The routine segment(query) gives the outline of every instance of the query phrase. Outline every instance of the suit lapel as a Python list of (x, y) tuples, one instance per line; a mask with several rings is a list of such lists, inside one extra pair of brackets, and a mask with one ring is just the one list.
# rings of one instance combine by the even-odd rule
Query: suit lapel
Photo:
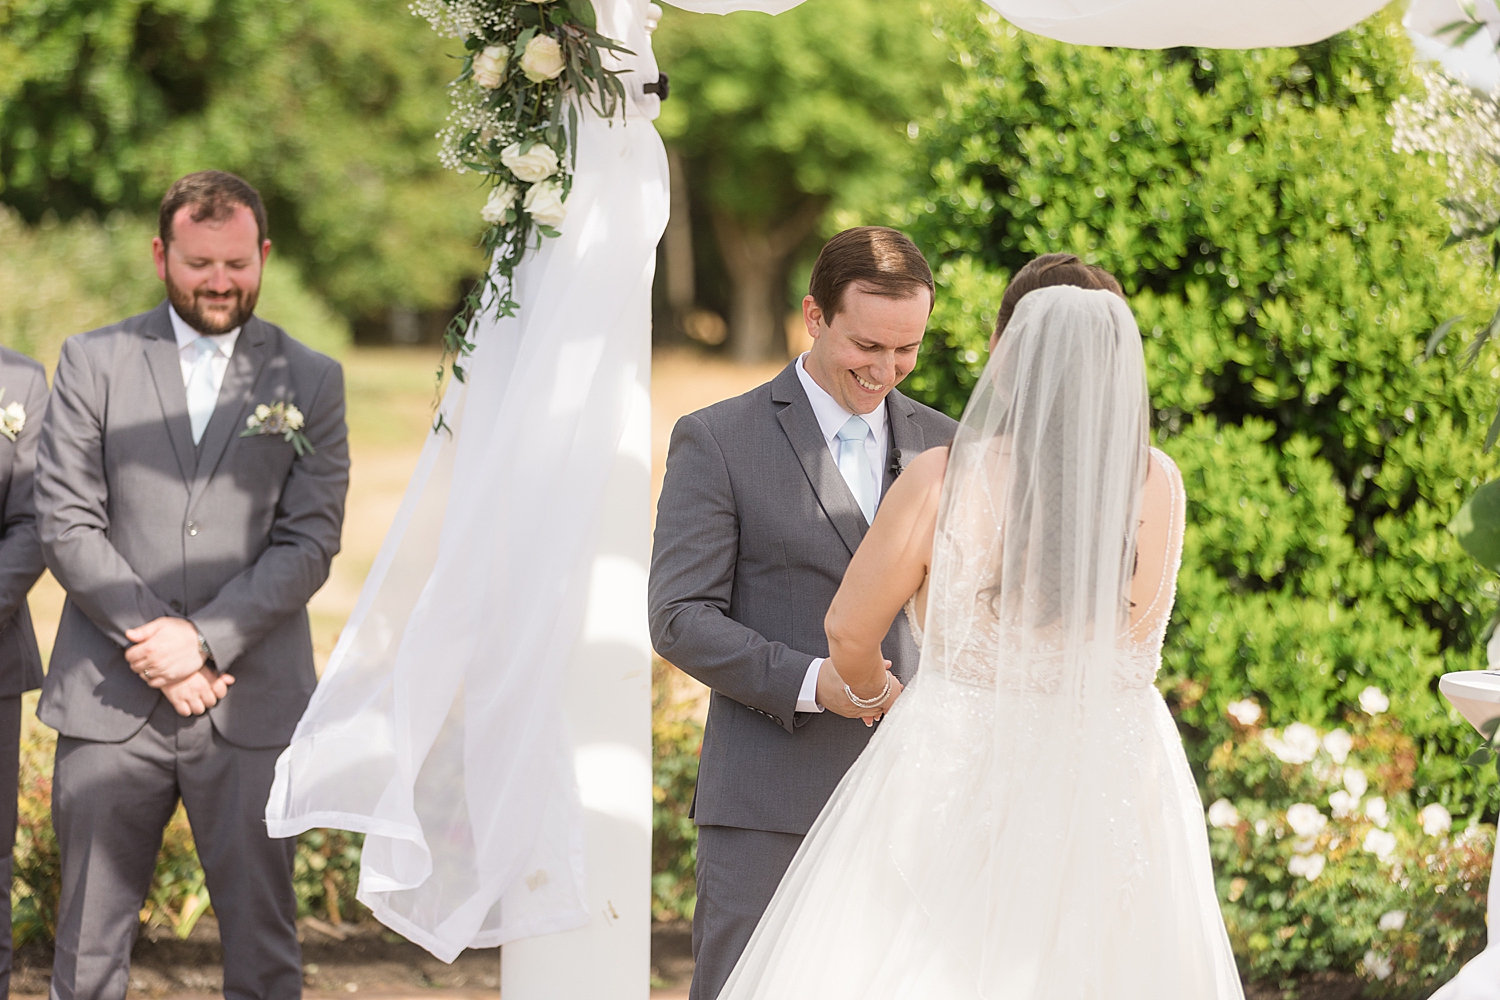
[(782, 405), (777, 416), (823, 509), (852, 554), (858, 547), (867, 529), (863, 514), (834, 462), (815, 415), (798, 378), (793, 360), (772, 382), (772, 401)]
[(244, 424), (245, 417), (252, 404), (254, 386), (267, 359), (265, 325), (253, 316), (243, 327), (230, 360), (218, 396), (216, 408), (205, 429), (197, 457), (191, 492), (190, 505), (196, 501), (214, 473), (226, 450)]
[(886, 397), (888, 424), (890, 430), (887, 459), (882, 491), (882, 499), (894, 483), (899, 470), (908, 464), (928, 446), (922, 429), (916, 418), (916, 410), (911, 401), (893, 389)]
[(179, 353), (165, 301), (147, 317), (143, 349), (161, 407), (168, 432), (184, 483), (191, 484), (196, 462)]

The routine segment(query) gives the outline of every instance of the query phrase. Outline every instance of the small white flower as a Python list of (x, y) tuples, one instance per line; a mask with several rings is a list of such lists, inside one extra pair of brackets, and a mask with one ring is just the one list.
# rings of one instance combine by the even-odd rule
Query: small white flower
[(1368, 780), (1364, 772), (1357, 768), (1345, 768), (1343, 776), (1343, 785), (1355, 799), (1362, 797), (1368, 789)]
[(550, 35), (540, 34), (535, 36), (528, 42), (521, 59), (521, 68), (526, 77), (534, 83), (554, 79), (560, 75), (566, 67), (559, 42)]
[(1423, 808), (1419, 813), (1419, 817), (1422, 823), (1424, 832), (1429, 836), (1440, 836), (1448, 832), (1452, 825), (1452, 815), (1443, 805), (1436, 803), (1432, 803)]
[(265, 420), (270, 416), (271, 410), (269, 406), (265, 404), (258, 404), (254, 411), (254, 415), (258, 423)]
[(1255, 821), (1254, 828), (1257, 836), (1265, 836), (1269, 828), (1269, 821), (1265, 818)]
[(474, 81), (480, 86), (487, 89), (495, 89), (501, 84), (509, 58), (509, 46), (488, 46), (475, 56), (472, 64)]
[(1296, 803), (1288, 808), (1286, 815), (1288, 824), (1300, 838), (1315, 838), (1324, 830), (1328, 820), (1314, 805), (1307, 803)]
[(298, 431), (302, 429), (305, 421), (302, 412), (294, 405), (288, 404), (285, 411), (285, 423), (287, 428), (293, 431)]
[(1393, 963), (1389, 957), (1372, 950), (1366, 952), (1363, 958), (1363, 962), (1366, 972), (1377, 980), (1384, 980), (1390, 977), (1394, 971)]
[(1322, 854), (1303, 855), (1299, 854), (1293, 856), (1288, 862), (1287, 868), (1292, 875), (1304, 877), (1308, 882), (1314, 881), (1319, 877), (1326, 867), (1326, 860)]
[[(0, 410), (0, 433), (13, 442), (17, 440), (20, 433), (24, 427), (26, 419), (26, 412), (23, 404), (19, 401), (13, 401)], [(0, 389), (0, 397), (3, 397), (3, 389)]]
[(1236, 827), (1240, 821), (1240, 816), (1235, 806), (1228, 799), (1220, 798), (1210, 805), (1207, 814), (1208, 821), (1213, 827), (1222, 829)]
[(1387, 804), (1384, 797), (1371, 797), (1366, 803), (1365, 808), (1366, 817), (1383, 829), (1388, 824), (1389, 816)]
[(518, 190), (515, 185), (508, 183), (501, 183), (492, 189), (487, 200), (480, 213), (484, 221), (492, 225), (504, 223), (507, 214), (514, 205), (518, 197)]
[(1245, 699), (1232, 702), (1227, 706), (1227, 714), (1242, 726), (1247, 727), (1252, 726), (1261, 719), (1262, 713), (1260, 706), (1252, 699)]
[(1371, 716), (1385, 713), (1389, 708), (1390, 704), (1389, 699), (1378, 687), (1368, 686), (1359, 694), (1359, 703), (1362, 710)]
[(1346, 731), (1342, 729), (1336, 729), (1323, 736), (1323, 747), (1334, 761), (1340, 765), (1344, 764), (1352, 748), (1352, 736)]
[(1329, 803), (1334, 818), (1344, 819), (1355, 815), (1358, 809), (1359, 801), (1358, 797), (1343, 789), (1338, 789), (1329, 796)]
[(1404, 928), (1407, 915), (1405, 911), (1393, 910), (1381, 915), (1377, 926), (1381, 932), (1398, 931)]
[(1393, 856), (1397, 846), (1397, 839), (1393, 833), (1380, 829), (1371, 829), (1362, 843), (1362, 850), (1367, 853), (1374, 854), (1381, 862), (1388, 862)]
[(1316, 732), (1312, 727), (1304, 723), (1294, 723), (1286, 728), (1279, 739), (1274, 733), (1269, 731), (1263, 736), (1263, 741), (1276, 757), (1286, 763), (1295, 764), (1304, 764), (1313, 760), (1320, 746), (1320, 741)]
[(561, 186), (552, 180), (534, 184), (527, 192), (523, 202), (523, 208), (538, 223), (554, 227), (560, 226), (566, 218), (567, 208), (564, 202)]
[(522, 182), (533, 183), (546, 179), (556, 173), (559, 163), (558, 155), (550, 146), (539, 142), (532, 145), (524, 154), (521, 150), (521, 144), (517, 142), (512, 144), (502, 151), (500, 155), (501, 162)]

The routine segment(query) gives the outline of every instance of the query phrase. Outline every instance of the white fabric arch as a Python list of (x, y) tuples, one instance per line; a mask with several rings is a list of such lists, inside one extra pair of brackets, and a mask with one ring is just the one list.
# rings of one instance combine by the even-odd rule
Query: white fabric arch
[[(984, 0), (1017, 28), (1073, 44), (1155, 49), (1183, 46), (1236, 49), (1304, 45), (1324, 39), (1355, 24), (1379, 10), (1389, 0)], [(799, 5), (804, 0), (663, 0), (684, 10), (723, 14), (744, 10), (777, 14)]]

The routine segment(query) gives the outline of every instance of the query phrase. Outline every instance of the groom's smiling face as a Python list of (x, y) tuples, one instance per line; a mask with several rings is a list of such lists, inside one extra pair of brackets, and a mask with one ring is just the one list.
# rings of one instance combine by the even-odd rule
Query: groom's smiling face
[(810, 294), (804, 300), (804, 320), (814, 341), (804, 365), (814, 380), (851, 414), (871, 413), (892, 389), (906, 377), (915, 365), (931, 307), (930, 292), (919, 286), (912, 294), (895, 298), (866, 291), (857, 281), (845, 289), (838, 313), (830, 319)]
[(157, 237), (152, 244), (158, 275), (164, 281), (173, 307), (187, 324), (205, 335), (228, 333), (250, 318), (257, 302), (264, 262), (270, 250), (270, 240), (260, 240), (255, 216), (247, 206), (235, 204), (218, 217), (193, 218), (196, 206), (186, 204), (174, 214), (168, 243)]

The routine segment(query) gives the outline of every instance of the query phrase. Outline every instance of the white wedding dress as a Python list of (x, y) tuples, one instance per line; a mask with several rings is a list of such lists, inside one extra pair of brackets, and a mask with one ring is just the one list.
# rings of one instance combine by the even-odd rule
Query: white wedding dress
[[(1026, 295), (966, 411), (951, 453), (937, 529), (920, 670), (833, 796), (801, 848), (721, 996), (723, 1000), (978, 1000), (1236, 1000), (1243, 995), (1215, 894), (1202, 806), (1173, 720), (1154, 684), (1181, 555), (1184, 497), (1180, 475), (1164, 453), (1146, 448), (1145, 388), (1139, 334), (1126, 306), (1108, 293), (1051, 287)], [(1170, 483), (1169, 548), (1161, 586), (1130, 627), (1121, 616), (1135, 562), (1131, 554), (1146, 463)]]

